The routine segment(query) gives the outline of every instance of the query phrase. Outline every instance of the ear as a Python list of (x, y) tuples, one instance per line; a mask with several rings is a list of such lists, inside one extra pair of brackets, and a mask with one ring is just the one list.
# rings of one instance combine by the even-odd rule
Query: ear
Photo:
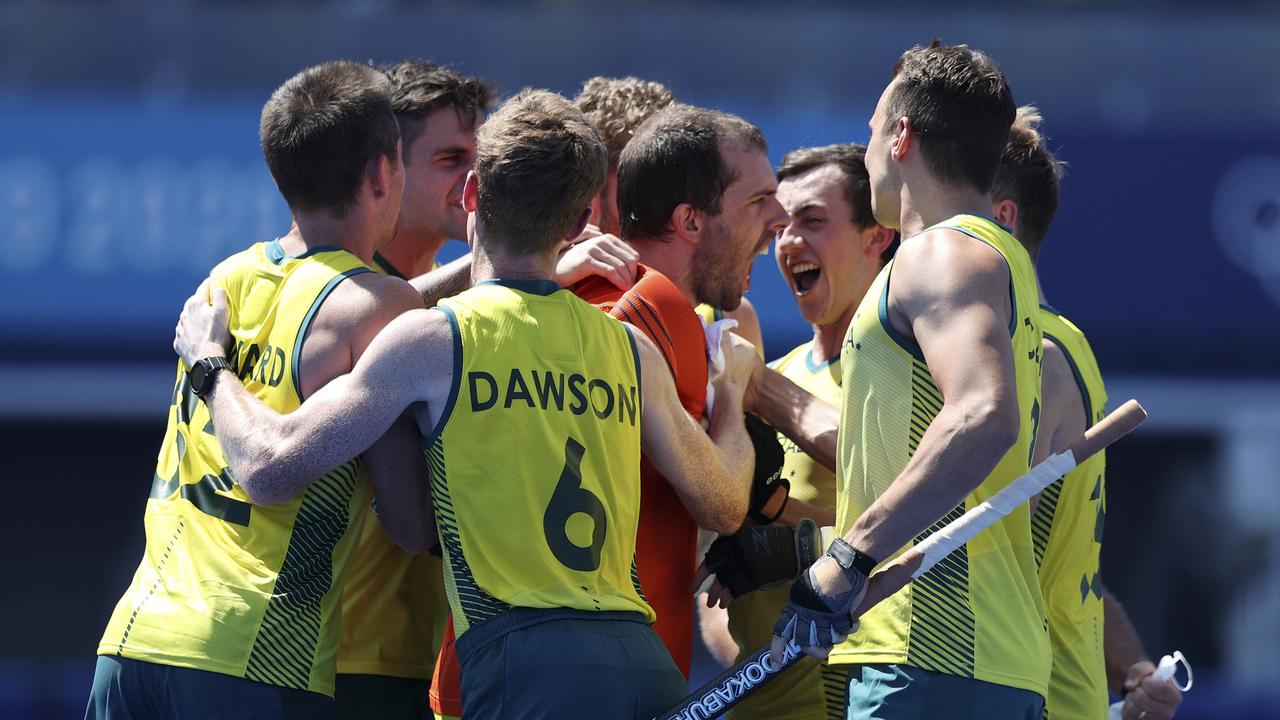
[(873, 257), (879, 258), (883, 253), (892, 243), (896, 235), (896, 231), (875, 223), (865, 237), (864, 242), (864, 253)]
[(992, 210), (993, 219), (1000, 224), (1010, 228), (1016, 228), (1018, 220), (1018, 207), (1012, 199), (1004, 199), (993, 203)]
[(593, 211), (592, 207), (587, 207), (581, 212), (579, 217), (570, 231), (564, 238), (567, 242), (571, 242), (575, 240), (582, 234), (593, 215)]
[(915, 138), (914, 129), (909, 119), (905, 116), (898, 119), (894, 127), (894, 136), (890, 145), (892, 158), (900, 162), (906, 159), (909, 153), (914, 152)]
[(478, 194), (479, 190), (478, 177), (474, 171), (468, 171), (464, 184), (462, 200), (462, 205), (464, 210), (469, 213), (476, 212), (478, 205)]
[(371, 160), (367, 167), (366, 173), (371, 191), (374, 197), (384, 197), (390, 191), (393, 160), (383, 155), (378, 155), (375, 159)]
[(673, 209), (669, 222), (672, 233), (676, 236), (696, 244), (700, 236), (700, 231), (706, 221), (702, 213), (687, 203), (681, 203)]

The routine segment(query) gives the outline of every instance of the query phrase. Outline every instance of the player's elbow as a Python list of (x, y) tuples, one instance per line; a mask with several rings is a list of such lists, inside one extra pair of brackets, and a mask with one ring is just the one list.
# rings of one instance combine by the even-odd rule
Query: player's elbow
[(709, 512), (704, 512), (699, 520), (699, 526), (722, 535), (727, 535), (737, 532), (745, 520), (748, 507), (747, 497), (739, 498), (735, 497), (725, 501)]
[(985, 439), (986, 445), (998, 459), (1017, 442), (1020, 431), (1020, 420), (1016, 399), (994, 399), (988, 402), (977, 404), (970, 412), (970, 421), (981, 438)]

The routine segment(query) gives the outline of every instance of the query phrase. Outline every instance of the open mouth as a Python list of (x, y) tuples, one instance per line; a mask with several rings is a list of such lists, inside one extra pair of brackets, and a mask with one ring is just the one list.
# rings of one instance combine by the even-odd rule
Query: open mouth
[(794, 289), (796, 294), (801, 296), (807, 294), (817, 283), (821, 274), (821, 269), (816, 263), (808, 262), (801, 262), (790, 267)]

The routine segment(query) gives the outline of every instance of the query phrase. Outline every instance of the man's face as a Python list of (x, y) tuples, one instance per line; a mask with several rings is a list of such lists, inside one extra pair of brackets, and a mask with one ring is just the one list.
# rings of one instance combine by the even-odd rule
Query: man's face
[(797, 176), (787, 178), (778, 184), (777, 197), (790, 216), (790, 222), (777, 238), (775, 248), (776, 261), (804, 318), (813, 325), (833, 325), (851, 315), (879, 270), (878, 262), (863, 251), (877, 227), (874, 223), (864, 230), (857, 227), (844, 189), (849, 179), (837, 165), (823, 165)]
[(694, 291), (698, 301), (723, 310), (736, 309), (749, 285), (749, 273), (754, 258), (766, 250), (776, 234), (787, 225), (787, 215), (776, 196), (777, 185), (773, 169), (765, 153), (755, 150), (741, 150), (722, 145), (721, 153), (725, 163), (737, 177), (726, 189), (721, 200), (721, 211), (718, 216), (708, 217), (693, 255)]
[(896, 228), (900, 225), (900, 182), (891, 154), (891, 146), (894, 136), (893, 128), (886, 129), (889, 111), (888, 104), (898, 81), (894, 79), (886, 88), (880, 97), (872, 117), (869, 122), (870, 135), (865, 156), (865, 164), (870, 178), (871, 204), (876, 221), (885, 227)]
[(400, 224), (401, 231), (413, 235), (425, 235), (461, 239), (466, 237), (467, 214), (461, 207), (462, 188), (468, 171), (472, 168), (475, 158), (475, 131), (485, 118), (484, 112), (477, 112), (474, 125), (468, 129), (460, 121), (460, 114), (453, 107), (445, 107), (431, 113), (421, 121), (418, 136), (408, 149), (405, 168), (406, 182)]

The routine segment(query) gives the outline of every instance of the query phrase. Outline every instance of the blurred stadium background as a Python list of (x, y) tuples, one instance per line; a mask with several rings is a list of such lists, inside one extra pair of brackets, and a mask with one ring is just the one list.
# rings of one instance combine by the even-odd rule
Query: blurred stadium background
[[(257, 145), (258, 111), (273, 87), (307, 64), (338, 57), (387, 62), (418, 55), (494, 80), (507, 93), (531, 84), (572, 95), (587, 76), (632, 74), (664, 82), (683, 100), (739, 113), (763, 127), (775, 159), (798, 146), (867, 139), (866, 120), (900, 50), (935, 36), (985, 49), (1003, 64), (1019, 102), (1040, 104), (1053, 150), (1070, 163), (1061, 209), (1042, 260), (1047, 296), (1090, 334), (1115, 400), (1138, 396), (1152, 413), (1142, 431), (1111, 451), (1103, 568), (1109, 585), (1129, 607), (1153, 657), (1181, 648), (1196, 666), (1196, 686), (1183, 705), (1182, 718), (1280, 718), (1280, 233), (1280, 8), (1271, 2), (1002, 1), (904, 3), (488, 2), (169, 0), (0, 0), (0, 431), (7, 464), (5, 496), (13, 515), (0, 529), (8, 566), (0, 594), (0, 718), (77, 717), (84, 712), (97, 637), (141, 555), (141, 520), (172, 382), (171, 329), (182, 301), (216, 259), (288, 229), (287, 211), (271, 183)], [(750, 296), (761, 315), (771, 359), (808, 337), (770, 257), (757, 261)]]

